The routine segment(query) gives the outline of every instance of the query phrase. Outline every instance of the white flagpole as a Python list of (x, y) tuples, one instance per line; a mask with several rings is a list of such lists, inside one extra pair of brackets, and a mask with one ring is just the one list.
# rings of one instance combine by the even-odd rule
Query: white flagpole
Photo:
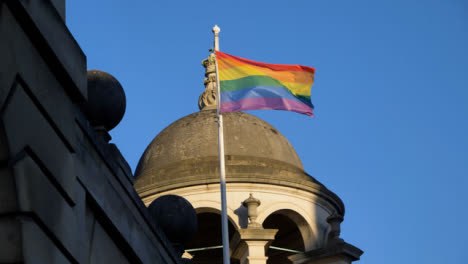
[[(220, 113), (220, 85), (218, 67), (217, 58), (215, 61), (216, 76), (217, 96), (217, 107), (218, 129), (218, 141), (219, 159), (220, 181), (221, 205), (221, 217), (222, 231), (223, 253), (223, 264), (230, 264), (229, 240), (227, 212), (226, 191), (225, 161), (224, 146), (223, 123), (223, 117)], [(219, 39), (218, 35), (220, 31), (220, 29), (216, 24), (213, 28), (213, 32), (215, 36), (214, 41), (215, 50), (218, 51), (219, 49)]]

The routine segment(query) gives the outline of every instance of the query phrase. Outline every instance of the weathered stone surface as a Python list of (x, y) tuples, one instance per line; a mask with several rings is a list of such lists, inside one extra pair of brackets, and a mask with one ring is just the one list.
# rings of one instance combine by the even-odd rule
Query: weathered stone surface
[[(207, 110), (191, 114), (176, 121), (163, 130), (151, 143), (146, 150), (140, 161), (136, 172), (137, 182), (152, 170), (163, 168), (173, 163), (185, 160), (208, 157), (218, 157), (217, 130), (217, 123), (216, 111), (212, 110)], [(285, 162), (301, 169), (303, 169), (302, 163), (294, 149), (285, 137), (272, 126), (261, 119), (249, 114), (241, 112), (224, 113), (225, 139), (226, 156), (246, 156), (264, 158)], [(169, 178), (174, 175), (166, 175)]]
[(202, 61), (202, 66), (206, 68), (205, 73), (206, 78), (204, 79), (205, 91), (201, 94), (199, 98), (198, 105), (200, 110), (211, 110), (216, 109), (216, 100), (217, 96), (216, 83), (216, 70), (215, 66), (216, 62), (216, 57), (214, 53), (211, 53), (208, 58)]
[(8, 144), (4, 129), (3, 127), (0, 127), (0, 161), (2, 166), (0, 167), (7, 167), (7, 162), (9, 158), (9, 153)]
[[(135, 173), (136, 180), (134, 186), (141, 197), (145, 198), (161, 192), (171, 191), (180, 188), (191, 186), (219, 183), (217, 131), (216, 110), (205, 110), (184, 117), (171, 124), (155, 137), (142, 156)], [(297, 154), (287, 139), (278, 131), (268, 123), (252, 115), (240, 112), (224, 113), (226, 160), (226, 178), (228, 183), (241, 182), (261, 183), (285, 186), (306, 190), (322, 197), (332, 204), (340, 214), (344, 214), (344, 206), (340, 198), (305, 172)], [(252, 135), (262, 135), (257, 137)]]
[(62, 196), (50, 182), (50, 180), (44, 175), (39, 167), (30, 157), (26, 156), (25, 158), (17, 162), (13, 167), (16, 181), (19, 204), (19, 210), (23, 212), (33, 212), (45, 225), (61, 242), (69, 253), (77, 260), (79, 259), (81, 247), (79, 241), (82, 240), (83, 228), (83, 223), (78, 222), (77, 215), (71, 206), (66, 202)]
[(3, 213), (15, 212), (17, 208), (17, 201), (16, 188), (13, 176), (9, 168), (8, 167), (0, 168), (0, 214)]
[[(139, 164), (137, 171), (137, 177), (142, 178), (152, 170), (165, 167), (170, 164), (185, 160), (209, 157), (217, 157), (218, 153), (217, 143), (216, 114), (214, 111), (202, 111), (187, 116), (175, 122), (162, 131), (153, 141), (146, 150)], [(299, 159), (294, 150), (283, 136), (278, 133), (273, 133), (274, 128), (269, 125), (260, 119), (248, 114), (238, 112), (236, 113), (230, 113), (225, 115), (226, 139), (226, 155), (236, 156), (248, 155), (246, 156), (268, 158), (281, 161), (286, 161), (298, 167), (302, 167)], [(270, 133), (261, 138), (251, 136), (265, 132)], [(166, 175), (168, 179), (173, 175)]]
[(17, 217), (13, 215), (9, 216), (4, 216), (0, 217), (0, 263), (18, 263), (22, 262), (22, 245), (21, 226), (19, 221)]
[(288, 258), (295, 264), (349, 264), (360, 259), (360, 257), (363, 253), (363, 251), (343, 241), (332, 245), (325, 248), (321, 248), (303, 253), (291, 256)]
[(92, 238), (90, 258), (89, 263), (92, 264), (110, 263), (117, 264), (121, 264), (130, 263), (121, 252), (118, 247), (115, 243), (103, 229), (101, 225), (95, 221), (92, 233)]
[[(145, 234), (155, 234), (147, 236), (153, 244), (160, 245), (164, 248), (159, 252), (165, 261), (175, 256), (172, 247), (168, 246), (169, 242), (163, 233), (150, 217), (146, 207), (143, 203), (138, 195), (132, 187), (131, 182), (128, 178), (131, 174), (128, 164), (123, 158), (117, 148), (112, 144), (104, 146), (100, 145), (98, 139), (94, 137), (91, 130), (84, 129), (80, 124), (79, 134), (80, 144), (77, 155), (80, 164), (76, 166), (80, 180), (85, 188), (89, 188), (89, 194), (94, 193), (97, 201), (105, 194), (99, 186), (109, 184), (106, 182), (114, 183), (118, 191), (124, 189), (118, 193), (119, 197), (125, 201), (132, 210), (139, 226), (145, 230)], [(103, 150), (106, 146), (112, 150), (110, 156), (105, 154)], [(117, 159), (115, 163), (111, 162), (113, 158)], [(104, 175), (100, 177), (96, 177), (93, 175)], [(106, 170), (110, 168), (111, 174)], [(99, 170), (104, 168), (104, 173)], [(104, 204), (99, 202), (101, 206)], [(123, 174), (120, 169), (123, 169)]]
[[(247, 182), (227, 183), (227, 213), (230, 221), (238, 231), (247, 227), (248, 215), (242, 203), (245, 199), (251, 193), (263, 203), (257, 209), (257, 217), (256, 222), (263, 226), (267, 219), (274, 214), (281, 215), (291, 220), (298, 229), (299, 235), (302, 239), (304, 249), (297, 250), (310, 250), (326, 246), (329, 229), (329, 225), (327, 222), (327, 217), (337, 211), (337, 208), (319, 196), (306, 190), (298, 189), (287, 186)], [(188, 200), (194, 207), (198, 213), (209, 212), (219, 212), (221, 206), (220, 201), (219, 184), (208, 184), (183, 187), (165, 192), (146, 197), (143, 202), (148, 205), (157, 197), (168, 194), (173, 194), (182, 196)], [(281, 229), (281, 226), (265, 227), (266, 228)]]
[(115, 160), (119, 167), (117, 174), (119, 174), (119, 178), (125, 178), (129, 181), (131, 185), (131, 189), (133, 190), (134, 177), (131, 169), (127, 162), (123, 157), (120, 151), (115, 144), (109, 144), (110, 151)]
[(240, 256), (239, 259), (241, 264), (266, 264), (268, 258), (265, 256), (266, 250), (271, 242), (275, 239), (275, 234), (279, 231), (276, 229), (250, 228), (245, 229), (238, 229), (240, 236), (241, 242), (237, 249), (234, 253), (234, 255)]
[[(3, 113), (3, 117), (10, 150), (15, 155), (30, 148), (41, 162), (47, 172), (47, 176), (52, 178), (57, 181), (57, 187), (61, 192), (65, 199), (70, 203), (74, 203), (74, 198), (75, 192), (74, 187), (75, 183), (74, 162), (71, 154), (52, 128), (49, 122), (44, 118), (23, 89), (19, 83), (14, 92), (11, 96)], [(27, 133), (18, 133), (18, 131), (31, 131)]]
[(64, 24), (65, 0), (34, 1), (26, 0), (0, 1), (0, 178), (0, 263), (177, 263), (177, 258), (169, 242), (162, 232), (151, 220), (145, 207), (132, 187), (132, 172), (116, 147), (110, 144), (93, 131), (83, 113), (82, 104), (86, 97), (87, 80), (86, 75), (86, 58)]
[[(144, 263), (158, 260), (162, 263), (166, 261), (169, 262), (169, 256), (164, 257), (157, 251), (163, 251), (158, 244), (160, 243), (151, 235), (145, 235), (153, 233), (147, 225), (136, 208), (132, 205), (132, 201), (125, 194), (124, 190), (109, 173), (103, 169), (94, 175), (99, 175), (99, 177), (88, 178), (87, 187), (90, 194), (95, 200), (109, 219), (118, 231), (119, 235), (123, 237), (128, 244)], [(153, 250), (154, 247), (159, 247), (159, 250)]]
[(85, 263), (89, 258), (87, 247), (91, 243), (87, 236), (87, 214), (88, 206), (86, 203), (86, 192), (82, 185), (78, 181), (76, 185), (76, 194), (75, 199), (76, 203), (73, 209), (75, 215), (75, 219), (74, 221), (77, 225), (76, 229), (79, 234), (77, 234), (74, 241), (79, 247), (78, 255), (76, 256), (79, 263)]
[(275, 235), (278, 231), (277, 229), (273, 229), (253, 228), (248, 228), (246, 229), (241, 229), (239, 230), (240, 236), (242, 240), (253, 240), (270, 241), (274, 239)]
[(174, 252), (169, 253), (165, 251), (172, 251), (171, 246), (163, 246), (169, 244), (162, 233), (155, 235), (154, 231), (147, 221), (149, 217), (142, 215), (141, 210), (147, 210), (133, 189), (126, 188), (131, 187), (130, 182), (126, 178), (119, 179), (111, 173), (109, 169), (104, 162), (100, 161), (100, 156), (93, 149), (92, 143), (83, 137), (83, 144), (85, 153), (81, 153), (80, 166), (77, 166), (78, 170), (78, 176), (89, 196), (109, 219), (110, 225), (114, 226), (118, 233), (113, 235), (120, 237), (124, 240), (127, 245), (143, 263), (151, 262), (170, 263), (174, 261)]
[(50, 119), (53, 119), (56, 130), (70, 148), (76, 144), (74, 134), (74, 122), (73, 117), (74, 107), (72, 102), (63, 89), (60, 83), (54, 75), (42, 56), (31, 41), (30, 37), (26, 34), (6, 5), (2, 3), (0, 22), (0, 35), (2, 39), (0, 42), (0, 56), (3, 60), (0, 64), (0, 102), (2, 106), (11, 89), (14, 88), (17, 82), (22, 82), (28, 86), (23, 88), (28, 89), (33, 96), (40, 102), (40, 106)]
[[(302, 170), (286, 163), (267, 159), (238, 156), (228, 156), (226, 159), (226, 171), (228, 184), (239, 182), (287, 186), (296, 189), (304, 190), (316, 194), (328, 202), (324, 206), (333, 205), (339, 213), (344, 214), (344, 206), (340, 198), (330, 191), (323, 185), (316, 181)], [(219, 162), (217, 157), (207, 157), (191, 160), (187, 160), (172, 164), (159, 170), (152, 171), (151, 177), (138, 178), (135, 184), (135, 187), (140, 196), (145, 199), (159, 193), (166, 192), (173, 192), (178, 189), (184, 187), (219, 183), (219, 172), (218, 170)], [(170, 179), (161, 179), (159, 175), (175, 175)]]
[(52, 3), (63, 20), (64, 22), (65, 20), (66, 15), (65, 10), (66, 12), (65, 0), (51, 0)]
[(64, 255), (51, 239), (49, 238), (33, 220), (28, 217), (21, 217), (22, 234), (23, 246), (24, 263), (45, 264), (63, 264), (72, 263)]
[(126, 99), (124, 90), (118, 80), (110, 74), (102, 71), (94, 70), (89, 70), (87, 75), (88, 79), (88, 101), (82, 105), (88, 118), (93, 126), (104, 126), (107, 131), (113, 129), (122, 119), (124, 115), (126, 107)]
[(62, 18), (57, 11), (54, 5), (49, 1), (12, 0), (14, 1), (5, 1), (17, 19), (22, 25), (22, 27), (28, 27), (28, 33), (32, 34), (31, 40), (35, 42), (38, 49), (47, 56), (48, 63), (53, 64), (54, 74), (60, 79), (67, 83), (65, 88), (71, 96), (78, 100), (82, 100), (86, 98), (87, 94), (86, 89), (86, 57), (66, 26)]
[(133, 175), (129, 165), (120, 152), (116, 145), (112, 143), (107, 143), (106, 139), (99, 135), (90, 125), (83, 114), (77, 116), (76, 123), (77, 121), (76, 132), (77, 139), (80, 143), (80, 147), (77, 150), (77, 156), (85, 166), (87, 164), (85, 160), (86, 155), (90, 155), (93, 159), (94, 163), (99, 160), (102, 161), (119, 180), (129, 193), (134, 194), (133, 183)]

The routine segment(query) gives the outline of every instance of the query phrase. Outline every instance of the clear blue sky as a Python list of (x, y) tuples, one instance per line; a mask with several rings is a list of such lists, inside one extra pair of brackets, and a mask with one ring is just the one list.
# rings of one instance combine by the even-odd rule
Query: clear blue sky
[(123, 85), (127, 98), (127, 110), (123, 121), (110, 134), (134, 170), (142, 153), (153, 137), (174, 120), (199, 110), (197, 106), (198, 95), (204, 90), (202, 61), (212, 44), (211, 28), (217, 23), (221, 28), (220, 50), (239, 56), (270, 63), (308, 65), (316, 68), (316, 81), (312, 89), (312, 100), (315, 106), (316, 118), (283, 111), (254, 111), (250, 112), (272, 124), (288, 138), (300, 156), (307, 171), (343, 199), (347, 211), (342, 227), (342, 238), (365, 251), (360, 264), (385, 263), (465, 263), (468, 246), (468, 189), (468, 3), (462, 0), (325, 1), (239, 1), (181, 1), (67, 0), (67, 24), (88, 58), (88, 69), (100, 69), (113, 74)]

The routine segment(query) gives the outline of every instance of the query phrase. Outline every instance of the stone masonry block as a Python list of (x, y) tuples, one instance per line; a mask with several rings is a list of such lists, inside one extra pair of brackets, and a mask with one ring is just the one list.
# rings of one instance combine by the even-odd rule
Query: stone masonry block
[(52, 3), (63, 20), (65, 22), (66, 13), (65, 12), (65, 0), (51, 0)]
[(67, 201), (73, 206), (74, 200), (76, 179), (74, 167), (74, 161), (73, 156), (68, 150), (47, 121), (40, 113), (18, 82), (18, 86), (11, 96), (3, 113), (4, 124), (12, 157), (30, 147), (32, 151), (43, 164), (44, 168), (48, 173), (52, 180), (57, 182), (57, 187)]
[(17, 208), (17, 198), (16, 187), (14, 181), (13, 176), (8, 167), (0, 168), (0, 213), (6, 213), (15, 212)]
[(84, 217), (85, 217), (84, 244), (83, 250), (84, 256), (83, 254), (83, 259), (88, 260), (90, 259), (91, 253), (91, 249), (93, 238), (94, 226), (96, 221), (93, 213), (89, 206), (85, 206), (85, 213)]
[(27, 217), (22, 217), (21, 222), (23, 233), (23, 253), (24, 263), (29, 264), (29, 263), (40, 264), (66, 264), (70, 262), (51, 240), (33, 220)]
[(34, 160), (27, 156), (23, 159), (16, 162), (13, 167), (17, 186), (19, 209), (23, 212), (33, 212), (53, 235), (55, 236), (64, 247), (75, 259), (79, 259), (81, 247), (81, 243), (84, 229), (83, 224), (79, 222), (79, 217), (74, 210), (63, 198), (62, 196), (50, 182), (48, 178), (43, 173)]
[[(70, 79), (70, 87), (65, 87), (65, 89), (75, 89), (71, 92), (83, 98), (87, 97), (87, 82), (86, 57), (76, 41), (73, 37), (65, 24), (65, 22), (57, 11), (54, 5), (49, 1), (14, 0), (7, 3), (12, 12), (16, 14), (16, 17), (23, 20), (24, 17), (29, 16), (34, 26), (30, 25), (30, 20), (20, 21), (25, 26), (29, 26), (28, 33), (34, 33), (32, 40), (36, 42), (39, 49), (47, 55), (49, 63), (54, 63), (54, 66), (58, 72), (54, 75), (63, 75), (57, 77)], [(35, 32), (36, 28), (40, 32)]]
[(22, 262), (22, 247), (21, 226), (19, 221), (17, 217), (12, 215), (13, 216), (6, 216), (0, 217), (0, 263), (18, 263)]
[(19, 78), (29, 85), (27, 87), (37, 100), (36, 100), (52, 120), (56, 127), (57, 132), (63, 134), (63, 138), (68, 142), (71, 147), (76, 145), (74, 122), (73, 114), (74, 116), (75, 107), (54, 74), (46, 63), (41, 55), (5, 4), (0, 9), (0, 34), (2, 41), (0, 41), (0, 56), (1, 60), (0, 67), (0, 105), (2, 105), (14, 84)]
[(77, 225), (77, 232), (79, 233), (77, 241), (79, 249), (79, 254), (77, 257), (79, 263), (86, 263), (86, 260), (89, 259), (87, 253), (87, 249), (86, 249), (90, 242), (89, 241), (86, 234), (87, 230), (87, 213), (86, 196), (86, 192), (81, 184), (78, 182), (76, 186), (75, 206), (73, 208), (75, 215), (75, 221)]
[[(122, 264), (129, 263), (128, 261), (115, 244), (114, 242), (109, 236), (97, 221), (94, 225), (90, 256), (90, 264), (98, 264), (105, 263)], [(157, 261), (152, 263), (158, 263)]]
[[(89, 194), (103, 212), (111, 221), (111, 223), (102, 223), (112, 225), (118, 230), (119, 234), (113, 234), (122, 236), (143, 263), (172, 263), (171, 257), (166, 253), (167, 249), (165, 249), (153, 234), (153, 232), (145, 221), (130, 197), (117, 180), (115, 175), (111, 174), (109, 170), (104, 163), (93, 159), (98, 157), (89, 153), (88, 155), (82, 155), (84, 164), (81, 166), (77, 166), (79, 172), (78, 177), (85, 187)], [(91, 148), (85, 148), (90, 152)]]
[(16, 189), (14, 180), (12, 172), (8, 166), (9, 156), (8, 143), (5, 135), (4, 130), (2, 125), (0, 125), (0, 214), (15, 212), (17, 208), (17, 200)]

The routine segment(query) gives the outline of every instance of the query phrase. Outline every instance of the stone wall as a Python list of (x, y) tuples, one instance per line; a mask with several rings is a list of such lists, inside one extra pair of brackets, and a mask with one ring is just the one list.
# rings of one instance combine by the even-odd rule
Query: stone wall
[(146, 208), (132, 187), (133, 176), (128, 165), (115, 145), (107, 143), (106, 139), (92, 128), (82, 109), (87, 99), (87, 80), (86, 57), (65, 25), (65, 4), (63, 0), (0, 0), (0, 263), (177, 263), (179, 258), (165, 236), (150, 218)]

